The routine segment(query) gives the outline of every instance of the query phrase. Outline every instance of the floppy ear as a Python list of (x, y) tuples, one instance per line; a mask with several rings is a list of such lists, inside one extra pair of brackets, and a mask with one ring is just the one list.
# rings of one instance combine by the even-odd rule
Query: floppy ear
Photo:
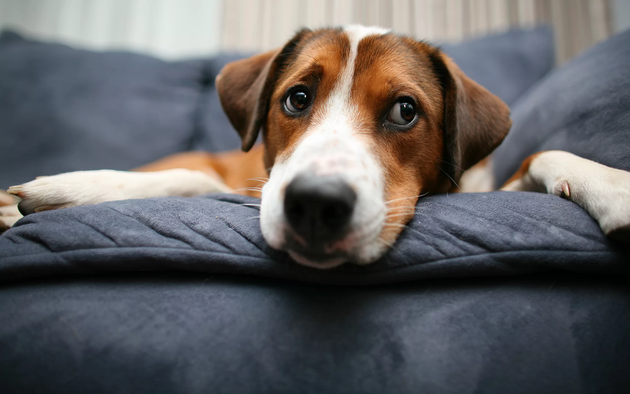
[(309, 30), (305, 28), (299, 32), (282, 48), (257, 55), (227, 64), (216, 78), (216, 86), (221, 104), (231, 123), (239, 134), (242, 140), (242, 150), (247, 152), (251, 149), (257, 138), (260, 129), (264, 124), (269, 106), (269, 102), (279, 71), (283, 67), (288, 56), (292, 54), (297, 44)]
[(453, 61), (444, 54), (438, 53), (439, 61), (433, 61), (442, 83), (444, 98), (444, 164), (443, 168), (455, 183), (460, 178), (463, 172), (487, 156), (500, 144), (507, 134), (512, 124), (509, 107), (500, 99), (465, 75)]

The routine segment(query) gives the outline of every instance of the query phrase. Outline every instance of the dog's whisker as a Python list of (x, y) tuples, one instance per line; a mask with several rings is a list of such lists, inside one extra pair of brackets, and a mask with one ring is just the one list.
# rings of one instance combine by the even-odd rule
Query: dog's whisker
[(450, 162), (444, 160), (440, 160), (444, 163), (452, 166), (462, 171), (466, 171), (464, 169)]
[(389, 212), (384, 216), (387, 217), (392, 217), (393, 215), (400, 216), (409, 215), (413, 215), (418, 211), (412, 210), (408, 210), (410, 211), (405, 210), (403, 211), (397, 211)]
[(247, 181), (255, 181), (263, 183), (267, 183), (269, 179), (268, 178), (260, 177), (254, 177), (252, 178), (248, 178)]
[(385, 227), (395, 227), (406, 228), (409, 226), (397, 223), (386, 223), (382, 226)]
[(418, 209), (414, 206), (415, 207), (406, 206), (402, 206), (400, 207), (395, 207), (389, 208), (385, 211), (388, 213), (403, 211), (415, 212)]
[(386, 220), (387, 219), (398, 217), (404, 217), (408, 216), (412, 213), (414, 213), (415, 212), (411, 212), (407, 213), (400, 213), (389, 215), (386, 216)]
[(259, 208), (261, 207), (261, 204), (245, 203), (239, 204), (242, 206), (246, 206), (250, 207)]
[(243, 187), (245, 188), (241, 188), (234, 190), (235, 192), (244, 191), (251, 191), (262, 192), (262, 188), (256, 187)]
[(382, 237), (378, 237), (376, 240), (386, 246), (390, 248), (392, 248), (394, 244), (394, 242), (389, 242), (385, 241)]
[(406, 197), (398, 198), (386, 201), (385, 204), (387, 205), (398, 201), (411, 199), (424, 197), (424, 196), (428, 195), (428, 192), (415, 196)]
[(445, 171), (441, 168), (440, 167), (440, 171), (442, 171), (453, 183), (457, 188), (457, 189), (461, 190), (461, 189), (455, 180)]

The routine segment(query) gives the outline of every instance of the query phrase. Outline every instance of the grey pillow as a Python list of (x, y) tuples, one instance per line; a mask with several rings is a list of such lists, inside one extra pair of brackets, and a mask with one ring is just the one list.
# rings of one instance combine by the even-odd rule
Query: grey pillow
[(493, 35), (463, 42), (459, 44), (446, 44), (441, 46), (442, 50), (455, 61), (462, 70), (471, 78), (499, 97), (507, 104), (511, 106), (524, 92), (545, 75), (554, 67), (555, 53), (552, 28), (543, 26), (531, 29), (516, 29), (505, 33)]
[(166, 62), (148, 56), (119, 52), (93, 52), (73, 49), (62, 45), (41, 43), (24, 39), (14, 33), (6, 32), (0, 36), (0, 189), (28, 181), (39, 175), (49, 175), (62, 172), (103, 168), (129, 169), (190, 148), (193, 140), (198, 103), (207, 80), (204, 76), (204, 61)]
[(578, 155), (620, 169), (630, 171), (630, 29), (602, 42), (541, 80), (514, 105), (512, 113), (513, 125), (506, 139), (494, 154), (494, 170), (497, 187), (501, 185), (515, 172), (526, 157), (539, 151), (559, 149), (568, 151)]

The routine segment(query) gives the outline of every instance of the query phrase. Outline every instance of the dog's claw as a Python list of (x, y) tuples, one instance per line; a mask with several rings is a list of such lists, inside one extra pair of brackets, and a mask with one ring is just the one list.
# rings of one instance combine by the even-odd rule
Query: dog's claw
[(23, 189), (22, 185), (18, 185), (14, 186), (10, 186), (7, 190), (7, 193), (17, 196), (20, 196), (20, 194), (23, 190)]
[(568, 182), (566, 181), (564, 181), (561, 186), (562, 192), (561, 197), (566, 198), (564, 199), (569, 199), (571, 195), (570, 187)]

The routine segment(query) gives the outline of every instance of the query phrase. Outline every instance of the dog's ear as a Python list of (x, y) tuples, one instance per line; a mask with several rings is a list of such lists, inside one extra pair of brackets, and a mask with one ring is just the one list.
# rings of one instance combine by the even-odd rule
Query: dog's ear
[(221, 104), (230, 121), (241, 137), (243, 151), (249, 151), (255, 143), (260, 129), (264, 124), (268, 110), (270, 97), (280, 70), (294, 53), (295, 47), (310, 30), (304, 29), (299, 32), (282, 48), (257, 55), (227, 64), (216, 78), (216, 86)]
[(444, 163), (443, 168), (455, 183), (460, 178), (463, 172), (487, 156), (500, 144), (507, 134), (511, 126), (510, 111), (508, 106), (499, 98), (466, 76), (452, 60), (442, 53), (437, 53), (432, 60), (442, 85), (444, 97)]

